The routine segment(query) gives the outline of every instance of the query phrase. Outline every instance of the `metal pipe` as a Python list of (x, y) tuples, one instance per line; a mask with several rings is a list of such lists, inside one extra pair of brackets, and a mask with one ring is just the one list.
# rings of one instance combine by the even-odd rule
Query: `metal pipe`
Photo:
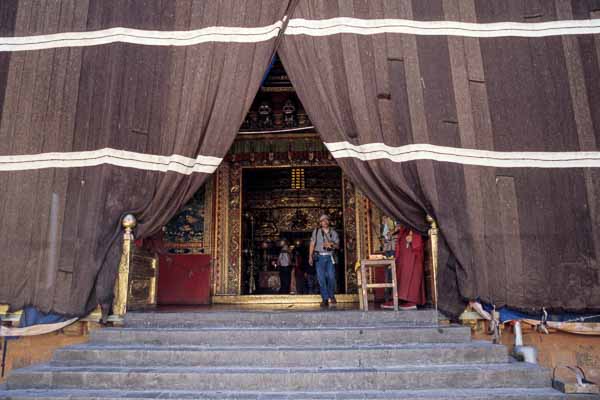
[(516, 358), (520, 360), (528, 363), (537, 364), (537, 349), (531, 346), (523, 346), (523, 339), (521, 323), (520, 321), (516, 321), (514, 324), (515, 344), (513, 350), (513, 354)]
[(5, 374), (5, 370), (7, 353), (7, 349), (8, 341), (6, 337), (3, 337), (3, 347), (2, 354), (1, 371), (0, 378), (3, 378)]
[(523, 346), (522, 328), (521, 325), (520, 321), (516, 321), (514, 325), (515, 335), (515, 346)]
[(48, 256), (48, 262), (46, 270), (46, 275), (45, 282), (46, 290), (50, 290), (55, 281), (55, 277), (58, 270), (58, 251), (59, 220), (60, 198), (57, 193), (52, 193), (51, 198), (50, 221), (49, 220), (48, 241), (49, 245)]

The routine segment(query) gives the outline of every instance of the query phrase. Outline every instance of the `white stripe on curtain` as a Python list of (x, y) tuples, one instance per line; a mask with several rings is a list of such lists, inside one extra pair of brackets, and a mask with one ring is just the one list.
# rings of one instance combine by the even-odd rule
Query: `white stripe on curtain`
[(596, 151), (566, 152), (503, 152), (449, 147), (426, 144), (414, 144), (396, 147), (389, 146), (383, 143), (372, 143), (360, 145), (354, 145), (348, 142), (336, 142), (334, 143), (324, 143), (335, 158), (355, 158), (363, 161), (378, 160), (390, 160), (397, 163), (419, 160), (429, 160), (479, 166), (494, 167), (506, 167), (511, 168), (520, 167), (543, 168), (600, 168), (600, 152)]
[[(287, 35), (325, 36), (346, 33), (366, 35), (382, 33), (399, 33), (419, 35), (443, 35), (473, 37), (538, 37), (568, 35), (600, 34), (600, 19), (573, 20), (532, 23), (503, 22), (497, 23), (470, 23), (450, 21), (419, 21), (400, 19), (362, 19), (341, 17), (321, 20), (291, 19), (285, 33)], [(92, 46), (118, 42), (135, 44), (161, 46), (187, 46), (210, 42), (223, 42), (254, 43), (276, 38), (282, 25), (282, 20), (268, 26), (243, 28), (239, 27), (225, 27), (219, 26), (187, 31), (153, 31), (118, 27), (102, 30), (83, 32), (68, 32), (44, 35), (0, 38), (0, 51), (14, 51), (37, 50), (55, 48)]]
[(52, 168), (62, 168), (89, 167), (103, 165), (110, 165), (152, 171), (167, 172), (171, 171), (187, 175), (197, 172), (202, 173), (213, 173), (221, 162), (222, 158), (207, 156), (200, 156), (193, 158), (177, 155), (164, 156), (139, 153), (108, 148), (98, 150), (74, 152), (43, 153), (30, 155), (22, 155), (0, 156), (0, 171), (19, 171)]
[(210, 42), (220, 42), (253, 43), (265, 41), (276, 37), (282, 25), (281, 20), (268, 26), (243, 28), (239, 27), (226, 27), (218, 26), (186, 31), (152, 31), (119, 27), (95, 31), (79, 32), (69, 32), (43, 35), (0, 38), (0, 51), (16, 51), (35, 50), (66, 47), (76, 47), (100, 45), (118, 42), (134, 44), (162, 46), (187, 46)]
[(485, 38), (486, 37), (539, 37), (569, 35), (600, 34), (600, 19), (570, 20), (530, 23), (507, 22), (493, 23), (471, 23), (451, 21), (420, 21), (400, 19), (363, 19), (340, 17), (320, 20), (291, 19), (285, 33), (287, 35), (325, 36), (346, 33), (366, 35), (385, 33), (397, 33), (417, 35), (442, 35)]

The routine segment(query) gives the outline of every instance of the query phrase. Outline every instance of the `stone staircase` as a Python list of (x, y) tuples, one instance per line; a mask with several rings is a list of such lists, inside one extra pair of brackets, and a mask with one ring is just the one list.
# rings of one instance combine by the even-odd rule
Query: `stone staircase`
[(92, 331), (90, 343), (59, 349), (50, 363), (13, 371), (8, 378), (5, 390), (0, 390), (0, 399), (251, 399), (394, 399), (398, 400), (473, 399), (564, 399), (561, 394), (551, 389), (548, 371), (533, 365), (511, 361), (505, 347), (484, 342), (471, 342), (469, 328), (457, 326), (437, 326), (435, 311), (371, 312), (326, 310), (310, 312), (240, 312), (216, 311), (197, 313), (129, 313), (124, 328), (110, 328)]

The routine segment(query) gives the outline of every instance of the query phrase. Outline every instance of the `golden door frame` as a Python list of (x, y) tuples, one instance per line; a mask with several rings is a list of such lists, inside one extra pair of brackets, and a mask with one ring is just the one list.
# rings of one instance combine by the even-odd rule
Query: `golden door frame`
[[(243, 171), (251, 169), (285, 168), (300, 167), (308, 168), (317, 167), (339, 167), (332, 159), (325, 162), (308, 165), (291, 163), (272, 165), (243, 165), (233, 162), (223, 163), (217, 171), (213, 188), (215, 196), (214, 203), (214, 224), (212, 232), (214, 245), (212, 249), (213, 261), (213, 277), (212, 287), (213, 301), (219, 301), (218, 296), (252, 296), (241, 294), (242, 288), (242, 237)], [(342, 195), (343, 225), (345, 241), (344, 256), (346, 293), (355, 295), (357, 281), (353, 265), (363, 252), (357, 247), (359, 225), (356, 220), (356, 188), (343, 173), (341, 180)], [(300, 300), (297, 296), (293, 296), (295, 300)]]

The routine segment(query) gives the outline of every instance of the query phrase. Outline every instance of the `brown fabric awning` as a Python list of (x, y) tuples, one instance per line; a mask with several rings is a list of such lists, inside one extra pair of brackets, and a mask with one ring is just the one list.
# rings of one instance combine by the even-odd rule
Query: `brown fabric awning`
[(443, 235), (440, 300), (446, 311), (459, 312), (464, 298), (474, 298), (519, 308), (600, 309), (600, 78), (600, 20), (598, 0), (583, 1), (553, 0), (546, 1), (300, 0), (291, 20), (284, 16), (293, 1), (265, 0), (163, 1), (108, 0), (0, 1), (0, 239), (0, 303), (80, 316), (99, 303), (109, 304), (119, 255), (119, 218), (126, 211), (139, 216), (138, 238), (156, 231), (192, 195), (225, 155), (253, 98), (276, 45), (282, 27), (289, 23), (279, 51), (293, 84), (322, 137), (347, 174), (385, 211), (424, 233), (426, 213), (437, 218)]
[[(600, 309), (600, 52), (599, 35), (573, 35), (564, 21), (573, 26), (589, 26), (588, 21), (567, 22), (592, 18), (593, 5), (588, 2), (551, 1), (543, 2), (418, 1), (352, 1), (302, 0), (298, 6), (289, 27), (303, 26), (305, 30), (285, 35), (280, 54), (293, 85), (324, 141), (343, 169), (366, 194), (388, 213), (425, 234), (427, 213), (437, 219), (443, 236), (442, 263), (439, 278), (441, 308), (455, 314), (464, 308), (463, 300), (479, 298), (487, 302), (529, 310), (544, 307), (573, 310)], [(491, 37), (484, 37), (483, 27), (475, 27), (478, 33), (440, 35), (396, 33), (395, 29), (408, 30), (404, 21), (428, 21), (423, 30), (457, 24), (436, 24), (430, 21), (454, 21), (471, 23), (516, 22), (525, 24)], [(562, 27), (551, 37), (533, 37), (550, 26)], [(326, 32), (323, 19), (349, 18), (332, 24)], [(548, 26), (535, 25), (539, 22), (553, 22)]]
[[(189, 199), (226, 154), (255, 95), (274, 49), (274, 45), (288, 2), (276, 0), (163, 1), (65, 0), (57, 1), (0, 1), (1, 36), (29, 37), (31, 42), (50, 44), (48, 49), (0, 53), (0, 156), (17, 156), (0, 164), (0, 242), (3, 246), (0, 273), (0, 303), (10, 303), (14, 309), (31, 304), (42, 311), (81, 316), (99, 303), (110, 303), (119, 259), (119, 221), (124, 212), (134, 212), (139, 220), (136, 237), (143, 237), (156, 231)], [(86, 43), (98, 31), (120, 27), (144, 30), (129, 35), (139, 42), (123, 43), (118, 34), (102, 45)], [(150, 31), (174, 32), (168, 45), (140, 42)], [(79, 41), (60, 48), (69, 33), (85, 33)], [(196, 42), (180, 47), (178, 32), (187, 32)], [(48, 37), (31, 36), (60, 34)]]

